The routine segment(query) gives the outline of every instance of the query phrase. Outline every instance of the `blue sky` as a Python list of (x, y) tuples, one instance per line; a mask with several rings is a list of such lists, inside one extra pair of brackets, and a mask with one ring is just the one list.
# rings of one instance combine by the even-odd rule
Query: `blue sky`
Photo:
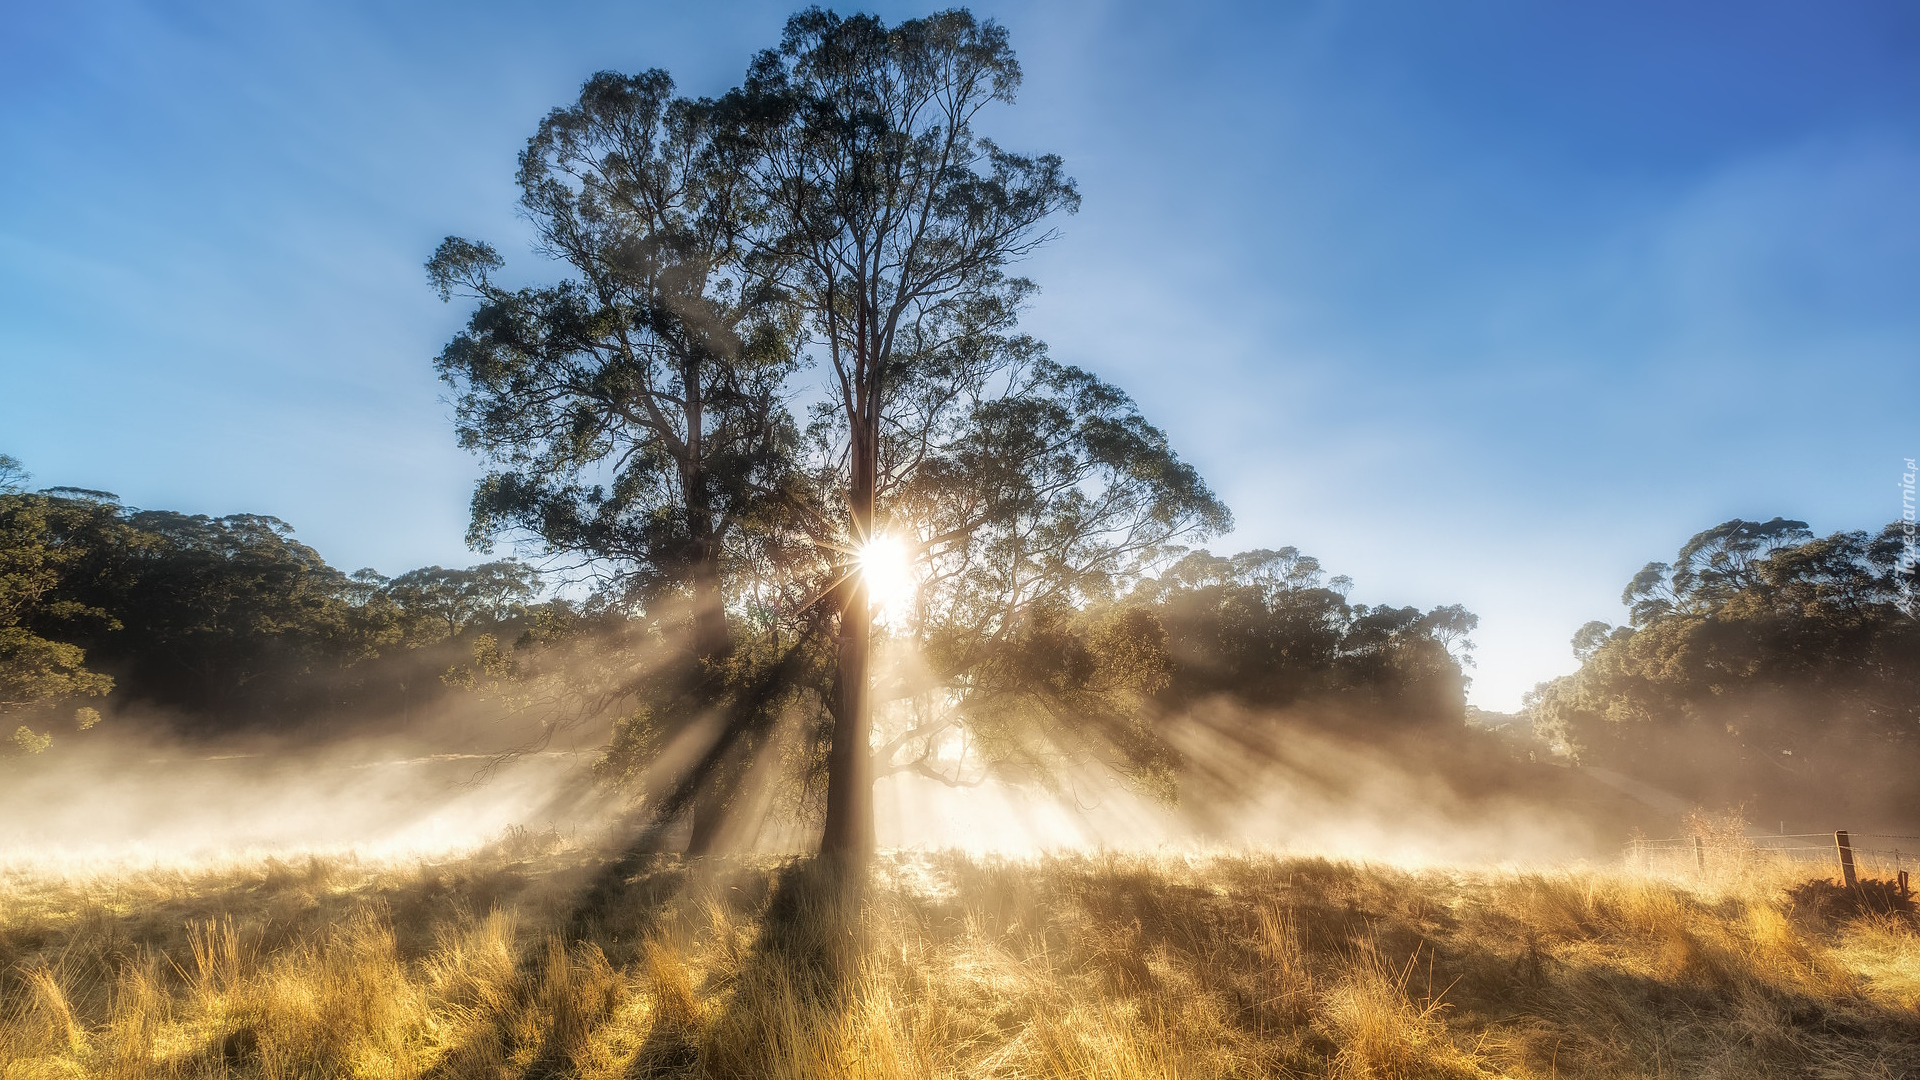
[[(1509, 709), (1532, 683), (1572, 668), (1567, 638), (1586, 619), (1621, 620), (1618, 592), (1636, 568), (1727, 517), (1800, 516), (1819, 530), (1874, 527), (1898, 515), (1897, 473), (1920, 439), (1920, 8), (1908, 3), (981, 3), (1009, 28), (1027, 75), (1019, 103), (985, 125), (1007, 146), (1063, 153), (1086, 202), (1027, 271), (1044, 287), (1026, 321), (1061, 357), (1119, 381), (1226, 497), (1240, 524), (1216, 549), (1295, 544), (1357, 580), (1356, 601), (1465, 605), (1482, 615), (1474, 701)], [(24, 459), (41, 483), (106, 488), (144, 507), (276, 514), (342, 567), (470, 563), (461, 539), (474, 464), (457, 450), (430, 360), (463, 317), (430, 293), (420, 266), (444, 234), (491, 239), (529, 279), (542, 274), (513, 211), (513, 156), (540, 117), (596, 69), (667, 67), (690, 93), (724, 91), (793, 10), (789, 4), (0, 3), (0, 450)], [(924, 10), (886, 3), (889, 19)]]

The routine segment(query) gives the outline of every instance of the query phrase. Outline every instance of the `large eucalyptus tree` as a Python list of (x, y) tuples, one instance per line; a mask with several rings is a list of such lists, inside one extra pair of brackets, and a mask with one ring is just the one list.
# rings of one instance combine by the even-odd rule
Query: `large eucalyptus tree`
[[(1224, 528), (1229, 515), (1124, 394), (1090, 374), (1049, 361), (1042, 345), (1013, 331), (1032, 286), (1008, 268), (1052, 236), (1045, 220), (1079, 202), (1057, 156), (1008, 154), (974, 130), (982, 109), (1012, 100), (1020, 74), (1003, 28), (955, 10), (895, 25), (811, 9), (790, 19), (780, 46), (757, 56), (742, 87), (716, 103), (675, 100), (665, 74), (595, 76), (575, 105), (553, 112), (522, 156), (522, 201), (546, 248), (575, 272), (554, 287), (509, 290), (493, 281), (500, 259), (487, 245), (449, 238), (430, 266), (443, 295), (462, 289), (481, 304), (438, 363), (457, 390), (461, 440), (497, 465), (473, 500), (476, 543), (515, 529), (603, 564), (644, 605), (677, 591), (691, 596), (696, 652), (710, 661), (725, 649), (728, 605), (798, 627), (832, 629), (831, 659), (799, 666), (833, 673), (824, 739), (825, 854), (861, 855), (873, 844), (872, 783), (905, 770), (947, 779), (933, 747), (954, 729), (1018, 751), (999, 756), (1044, 769), (1038, 744), (1106, 745), (1121, 768), (1145, 768), (1156, 751), (1110, 707), (1153, 683), (1152, 628), (1120, 618), (1063, 630), (1188, 537)], [(886, 624), (885, 640), (916, 654), (920, 675), (884, 688), (890, 726), (875, 738), (873, 563), (883, 548), (901, 552), (916, 601)], [(805, 440), (798, 440), (783, 395), (804, 395), (802, 351), (829, 377)], [(632, 731), (619, 770), (657, 751), (653, 736)], [(756, 683), (753, 725), (763, 727), (774, 688)], [(801, 652), (789, 647), (762, 674), (791, 672)], [(1079, 650), (1102, 662), (1032, 663)], [(939, 709), (893, 708), (914, 699)]]
[[(1003, 28), (958, 9), (889, 26), (872, 16), (840, 16), (814, 8), (790, 18), (780, 45), (757, 56), (744, 85), (722, 104), (754, 208), (748, 267), (780, 290), (797, 311), (830, 379), (822, 444), (823, 503), (837, 519), (832, 542), (866, 554), (885, 542), (906, 547), (923, 568), (937, 558), (971, 587), (940, 589), (950, 623), (1004, 642), (1043, 595), (1071, 602), (1091, 578), (1137, 570), (1137, 558), (1188, 532), (1224, 525), (1227, 513), (1118, 392), (1086, 374), (1050, 364), (1010, 331), (1033, 286), (1008, 267), (1053, 237), (1046, 219), (1077, 208), (1079, 195), (1057, 156), (1006, 152), (974, 128), (984, 109), (1013, 100), (1021, 73)], [(858, 854), (873, 841), (872, 783), (901, 745), (894, 736), (875, 749), (872, 690), (873, 614), (870, 574), (848, 573), (832, 595), (838, 611), (837, 686), (828, 756), (823, 853)], [(962, 679), (980, 664), (958, 658), (948, 675)]]

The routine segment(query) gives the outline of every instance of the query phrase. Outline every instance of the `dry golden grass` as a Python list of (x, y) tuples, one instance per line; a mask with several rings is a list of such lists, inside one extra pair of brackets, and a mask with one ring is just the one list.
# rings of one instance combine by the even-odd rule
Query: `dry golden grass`
[(365, 863), (349, 859), (86, 871), (16, 866), (0, 877), (0, 1078), (34, 1077), (952, 1077), (1101, 1077), (1920, 1077), (1920, 937), (1911, 914), (1859, 912), (1779, 871), (1685, 882), (1604, 869), (1522, 873), (1421, 871), (1262, 855), (1063, 855), (1021, 860), (930, 854), (883, 856), (863, 886), (805, 860), (647, 860), (620, 873), (586, 850), (493, 851), (435, 863)]

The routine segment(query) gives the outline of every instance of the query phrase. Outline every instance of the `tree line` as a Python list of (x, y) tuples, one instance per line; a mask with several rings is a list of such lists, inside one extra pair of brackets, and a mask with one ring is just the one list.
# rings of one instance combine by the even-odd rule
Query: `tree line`
[(465, 569), (420, 568), (389, 579), (367, 568), (349, 575), (331, 566), (278, 518), (247, 514), (213, 517), (127, 507), (108, 492), (69, 488), (27, 491), (28, 475), (16, 460), (0, 455), (0, 712), (14, 721), (9, 737), (14, 751), (43, 751), (62, 729), (91, 729), (107, 705), (118, 711), (144, 706), (175, 730), (203, 734), (294, 728), (314, 718), (403, 711), (437, 696), (450, 642), (457, 653), (475, 633), (524, 619), (542, 587), (539, 575), (523, 563), (505, 559)]
[(1627, 585), (1621, 600), (1629, 612), (1625, 626), (1590, 621), (1572, 639), (1580, 670), (1537, 687), (1526, 703), (1535, 730), (1578, 760), (1650, 778), (1706, 803), (1785, 804), (1896, 813), (1920, 820), (1920, 798), (1912, 779), (1920, 769), (1920, 623), (1906, 606), (1905, 528), (1899, 521), (1878, 532), (1845, 531), (1819, 538), (1804, 522), (1777, 517), (1767, 522), (1733, 519), (1690, 537), (1671, 562), (1649, 562)]

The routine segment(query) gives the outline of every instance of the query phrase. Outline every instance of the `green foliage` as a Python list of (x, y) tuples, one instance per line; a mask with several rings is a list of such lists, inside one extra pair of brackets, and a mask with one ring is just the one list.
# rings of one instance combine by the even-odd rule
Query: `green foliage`
[[(21, 491), (29, 476), (15, 459), (0, 454), (0, 715), (44, 712), (63, 700), (108, 694), (115, 682), (110, 676), (88, 669), (86, 649), (73, 640), (89, 623), (112, 625), (112, 620), (100, 609), (59, 595), (60, 588), (84, 572), (85, 547), (75, 539), (96, 534), (104, 523), (99, 503), (91, 499), (63, 499)], [(50, 746), (51, 736), (20, 725), (11, 739), (18, 752), (38, 753)], [(85, 708), (78, 718), (83, 729), (97, 720), (98, 714)]]
[(1902, 527), (1896, 521), (1877, 536), (1847, 531), (1816, 539), (1804, 523), (1777, 518), (1767, 523), (1732, 520), (1691, 538), (1672, 563), (1651, 563), (1632, 579), (1622, 599), (1631, 613), (1628, 627), (1589, 622), (1573, 638), (1580, 671), (1536, 688), (1527, 706), (1536, 729), (1581, 760), (1666, 778), (1677, 787), (1734, 801), (1772, 791), (1809, 790), (1850, 779), (1871, 790), (1881, 769), (1910, 768), (1920, 754), (1920, 623), (1902, 609)]
[[(942, 578), (940, 560), (931, 560), (916, 617), (889, 617), (878, 717), (882, 736), (877, 772), (911, 773), (960, 787), (988, 778), (1052, 786), (1074, 769), (1097, 761), (1146, 792), (1171, 799), (1182, 766), (1166, 735), (1191, 707), (1220, 695), (1257, 709), (1305, 706), (1349, 721), (1416, 730), (1463, 725), (1467, 637), (1478, 619), (1455, 605), (1429, 610), (1347, 604), (1345, 578), (1326, 579), (1317, 561), (1290, 548), (1221, 557), (1195, 551), (1154, 576), (1133, 576), (1128, 590), (1088, 596), (1071, 588), (1051, 588), (1045, 567), (1032, 568), (1033, 598), (995, 608), (985, 588), (964, 603), (927, 601), (970, 573), (962, 567)], [(994, 611), (995, 618), (940, 618), (961, 611)]]
[(1222, 557), (1195, 551), (1134, 591), (1134, 602), (1147, 605), (1167, 629), (1174, 674), (1161, 700), (1167, 707), (1183, 707), (1222, 694), (1254, 707), (1281, 707), (1304, 703), (1341, 706), (1344, 713), (1397, 724), (1464, 723), (1465, 666), (1477, 617), (1454, 604), (1423, 613), (1415, 608), (1351, 605), (1344, 598), (1352, 583), (1344, 577), (1327, 579), (1318, 561), (1290, 547)]
[[(1077, 765), (1097, 760), (1142, 791), (1170, 801), (1175, 796), (1180, 758), (1155, 728), (1152, 699), (1170, 680), (1173, 666), (1167, 652), (1167, 633), (1153, 613), (1138, 608), (1109, 605), (1079, 612), (1055, 601), (1029, 611), (1014, 631), (982, 644), (964, 678), (947, 682), (947, 699), (956, 703), (950, 719), (962, 735), (962, 744), (947, 755), (936, 730), (899, 746), (919, 750), (918, 756), (887, 762), (889, 771), (910, 771), (952, 783), (974, 768), (1010, 780), (1054, 788), (1062, 774)], [(951, 770), (942, 770), (942, 757), (952, 757)]]
[(407, 572), (384, 584), (384, 593), (402, 612), (409, 640), (422, 643), (456, 637), (476, 623), (500, 623), (525, 609), (541, 590), (541, 576), (526, 564), (511, 560), (499, 560), (464, 569), (447, 569), (436, 565)]
[(610, 787), (634, 790), (643, 782), (648, 767), (658, 760), (672, 733), (650, 707), (641, 704), (614, 721), (608, 743), (593, 765), (596, 780)]
[(19, 725), (9, 739), (17, 753), (29, 755), (41, 753), (48, 749), (52, 742), (51, 734), (37, 734), (25, 725)]
[[(501, 624), (520, 616), (539, 589), (539, 576), (518, 562), (494, 562), (463, 571), (428, 567), (390, 581), (369, 570), (346, 576), (297, 539), (286, 523), (253, 514), (216, 518), (128, 508), (106, 493), (58, 488), (32, 494), (16, 490), (0, 493), (0, 709), (42, 715), (75, 698), (113, 695), (112, 702), (160, 705), (184, 726), (210, 731), (266, 722), (285, 724), (353, 707), (376, 712), (405, 705), (408, 660), (384, 669), (380, 659)], [(71, 715), (81, 731), (99, 723), (100, 711), (86, 707)]]
[(742, 526), (779, 479), (794, 432), (779, 398), (781, 382), (793, 367), (792, 328), (739, 273), (740, 177), (716, 154), (711, 106), (677, 97), (664, 71), (630, 76), (604, 72), (589, 78), (576, 101), (546, 117), (520, 157), (521, 204), (545, 248), (571, 275), (555, 285), (511, 290), (490, 279), (502, 262), (488, 245), (449, 237), (427, 267), (443, 299), (458, 291), (478, 301), (474, 314), (435, 363), (454, 390), (459, 440), (494, 467), (474, 494), (469, 541), (484, 550), (504, 534), (534, 540), (547, 551), (591, 559), (604, 593), (638, 609), (690, 594), (710, 650), (727, 647), (718, 580), (740, 556)]
[(34, 708), (64, 698), (79, 696), (99, 696), (111, 691), (113, 684), (111, 677), (86, 670), (86, 650), (74, 645), (45, 639), (16, 626), (0, 629), (0, 709), (10, 711)]

